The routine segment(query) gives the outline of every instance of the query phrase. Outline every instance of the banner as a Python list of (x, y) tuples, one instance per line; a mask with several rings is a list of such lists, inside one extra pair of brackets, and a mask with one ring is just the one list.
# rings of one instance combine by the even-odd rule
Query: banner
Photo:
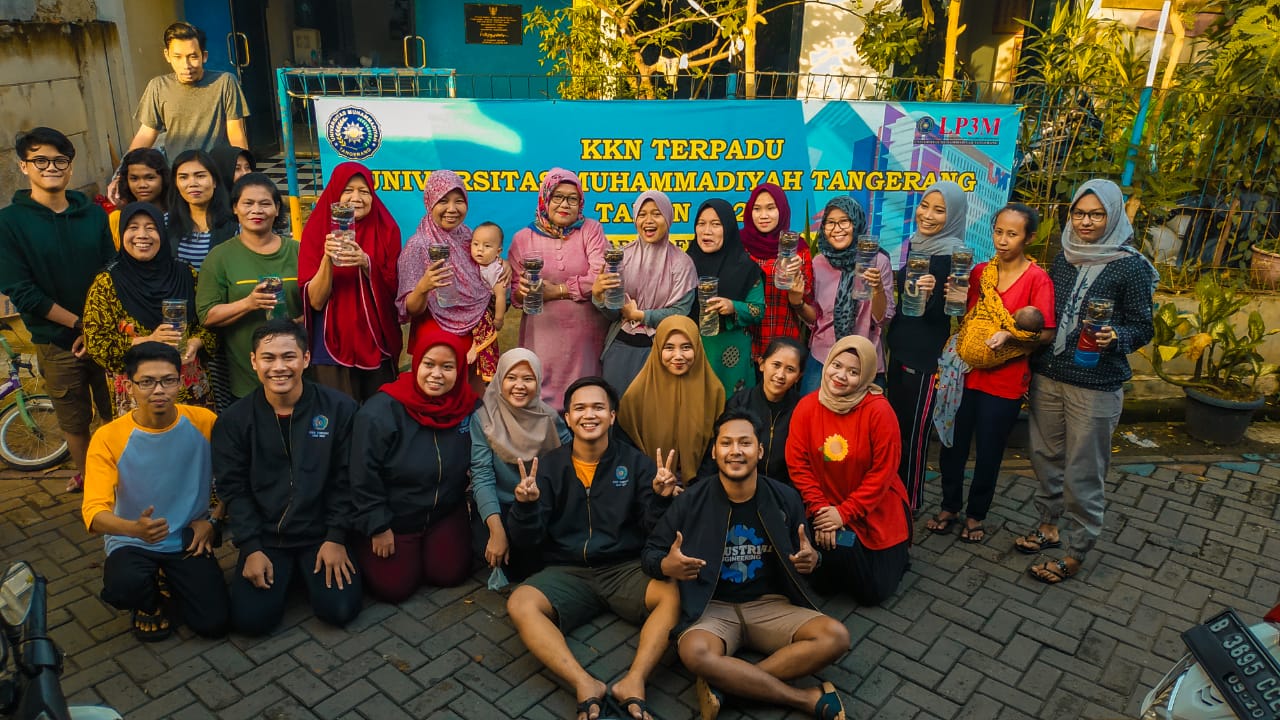
[(751, 189), (763, 181), (782, 186), (791, 204), (793, 231), (816, 230), (825, 202), (838, 195), (850, 195), (868, 211), (871, 229), (899, 267), (903, 259), (902, 241), (914, 231), (914, 212), (924, 189), (937, 179), (955, 180), (968, 192), (967, 241), (981, 259), (991, 256), (994, 213), (1008, 201), (1019, 113), (1015, 106), (961, 103), (898, 103), (861, 101), (737, 100), (594, 101), (490, 100), (325, 97), (315, 99), (324, 176), (345, 159), (362, 162), (373, 171), (377, 192), (409, 237), (425, 213), (421, 194), (432, 169), (452, 169), (462, 177), (469, 191), (468, 226), (491, 220), (503, 228), (507, 242), (534, 219), (540, 178), (550, 167), (563, 167), (579, 174), (585, 194), (584, 214), (601, 222), (615, 243), (635, 238), (631, 204), (643, 190), (667, 191), (676, 207), (671, 236), (683, 246), (692, 235), (693, 214), (704, 200), (718, 196), (734, 203), (740, 221)]

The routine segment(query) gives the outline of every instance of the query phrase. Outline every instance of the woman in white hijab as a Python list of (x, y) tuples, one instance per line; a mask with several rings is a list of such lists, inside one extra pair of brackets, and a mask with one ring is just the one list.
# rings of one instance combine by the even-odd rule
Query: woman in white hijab
[[(1041, 524), (1014, 543), (1016, 549), (1029, 555), (1066, 545), (1063, 558), (1042, 558), (1028, 568), (1030, 575), (1051, 585), (1076, 575), (1101, 532), (1105, 504), (1104, 487), (1111, 456), (1111, 439), (1123, 406), (1123, 385), (1132, 375), (1127, 356), (1153, 339), (1153, 296), (1157, 274), (1149, 261), (1129, 243), (1133, 235), (1120, 188), (1108, 179), (1086, 181), (1075, 193), (1062, 239), (1063, 250), (1048, 269), (1054, 285), (1058, 333), (1052, 347), (1033, 358), (1030, 392), (1032, 464), (1040, 485), (1036, 500)], [(1101, 300), (1113, 303), (1112, 318), (1090, 333), (1083, 316), (1090, 303)]]

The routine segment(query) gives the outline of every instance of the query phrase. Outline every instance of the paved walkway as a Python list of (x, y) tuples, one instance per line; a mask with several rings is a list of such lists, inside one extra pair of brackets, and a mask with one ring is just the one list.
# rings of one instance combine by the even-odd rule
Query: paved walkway
[[(1128, 458), (1112, 471), (1107, 529), (1085, 572), (1061, 586), (1048, 588), (1025, 575), (1028, 558), (1010, 550), (1013, 537), (1034, 521), (1034, 480), (1024, 461), (1009, 460), (988, 525), (995, 532), (984, 545), (969, 545), (918, 529), (912, 567), (897, 597), (879, 609), (855, 609), (847, 600), (828, 600), (824, 610), (848, 623), (854, 639), (853, 651), (821, 677), (838, 685), (853, 718), (997, 718), (1001, 720), (1133, 717), (1145, 693), (1185, 651), (1178, 633), (1228, 605), (1254, 621), (1280, 599), (1280, 469), (1275, 456)], [(152, 718), (417, 718), (572, 717), (573, 699), (527, 654), (504, 614), (504, 597), (482, 587), (483, 574), (460, 589), (421, 592), (399, 608), (370, 603), (352, 627), (339, 631), (320, 624), (296, 601), (279, 632), (266, 639), (195, 640), (185, 629), (168, 641), (144, 646), (129, 635), (127, 619), (99, 601), (101, 541), (85, 535), (77, 504), (60, 495), (65, 471), (33, 480), (0, 471), (0, 544), (5, 559), (26, 558), (50, 579), (51, 633), (67, 654), (64, 690), (76, 702), (106, 702), (133, 720)], [(614, 677), (627, 666), (635, 643), (635, 628), (608, 615), (573, 634), (571, 646), (597, 677)], [(652, 680), (650, 699), (660, 718), (696, 716), (692, 680), (670, 657)], [(723, 717), (778, 718), (787, 714), (755, 708), (725, 711)]]

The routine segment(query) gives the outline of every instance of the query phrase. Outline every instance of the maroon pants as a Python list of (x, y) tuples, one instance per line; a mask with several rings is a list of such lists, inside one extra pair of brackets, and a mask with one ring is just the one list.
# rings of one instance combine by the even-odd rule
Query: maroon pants
[(363, 572), (365, 586), (374, 597), (382, 601), (395, 604), (407, 599), (421, 586), (452, 587), (459, 585), (470, 575), (471, 565), (470, 532), (466, 509), (465, 504), (424, 530), (410, 533), (394, 533), (394, 552), (390, 557), (382, 558), (373, 555), (371, 538), (363, 538), (358, 549), (358, 561)]

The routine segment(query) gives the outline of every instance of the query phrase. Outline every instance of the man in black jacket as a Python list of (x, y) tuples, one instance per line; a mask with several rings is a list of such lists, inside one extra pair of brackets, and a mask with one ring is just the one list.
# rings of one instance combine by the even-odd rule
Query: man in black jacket
[[(667, 647), (669, 634), (677, 619), (679, 599), (673, 583), (647, 578), (637, 561), (646, 538), (680, 487), (672, 471), (674, 452), (660, 465), (626, 443), (610, 442), (610, 430), (616, 418), (617, 392), (600, 377), (587, 377), (572, 383), (564, 394), (565, 418), (574, 440), (533, 460), (527, 473), (523, 461), (509, 521), (512, 545), (540, 548), (547, 567), (526, 580), (509, 598), (507, 610), (525, 645), (545, 666), (575, 688), (580, 720), (602, 718), (607, 690), (627, 714), (637, 720), (652, 718), (644, 701), (646, 680)], [(587, 672), (569, 651), (564, 634), (606, 610), (642, 627), (635, 657), (628, 673), (610, 689)]]
[[(719, 471), (718, 477), (703, 478), (674, 502), (646, 543), (642, 557), (643, 568), (652, 578), (678, 580), (680, 600), (677, 649), (683, 663), (696, 677), (703, 720), (716, 717), (724, 693), (746, 699), (793, 707), (823, 720), (845, 717), (841, 699), (829, 682), (818, 688), (797, 688), (788, 682), (825, 668), (850, 649), (850, 635), (842, 623), (815, 610), (812, 591), (802, 576), (810, 574), (821, 560), (805, 531), (803, 503), (796, 490), (756, 472), (763, 453), (757, 419), (747, 411), (729, 409), (717, 419), (712, 454)], [(733, 657), (744, 646), (769, 656), (755, 665)]]
[(219, 417), (212, 431), (212, 463), (217, 493), (229, 508), (228, 526), (241, 555), (230, 588), (231, 618), (236, 631), (251, 635), (267, 634), (280, 623), (292, 576), (301, 575), (317, 618), (342, 627), (357, 615), (362, 604), (361, 585), (345, 545), (353, 510), (348, 475), (350, 432), (357, 405), (349, 396), (301, 378), (310, 358), (306, 331), (288, 319), (271, 320), (253, 332), (251, 362), (263, 386), (235, 403)]

